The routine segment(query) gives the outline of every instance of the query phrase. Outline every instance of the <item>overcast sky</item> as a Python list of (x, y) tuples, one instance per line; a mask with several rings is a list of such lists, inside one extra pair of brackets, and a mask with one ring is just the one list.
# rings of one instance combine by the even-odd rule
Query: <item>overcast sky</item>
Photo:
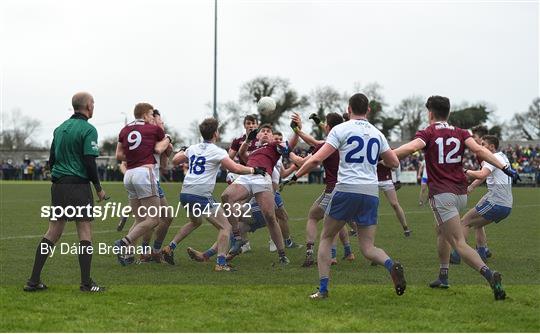
[[(379, 82), (390, 108), (412, 94), (427, 96), (435, 94), (446, 95), (454, 103), (486, 101), (496, 108), (497, 120), (509, 120), (514, 113), (526, 110), (534, 97), (539, 96), (539, 7), (536, 1), (256, 1), (218, 0), (218, 102), (236, 100), (242, 83), (259, 75), (281, 76), (290, 79), (292, 85), (300, 94), (307, 94), (317, 86), (330, 85), (341, 91), (351, 92), (355, 83)], [(124, 111), (131, 119), (133, 107), (137, 102), (147, 101), (162, 111), (166, 120), (187, 137), (190, 123), (209, 114), (206, 104), (213, 99), (213, 0), (179, 1), (90, 1), (2, 0), (0, 4), (2, 77), (1, 82), (1, 106), (3, 113), (19, 107), (24, 114), (42, 119), (42, 128), (37, 141), (51, 140), (54, 128), (70, 115), (71, 95), (85, 89), (93, 94), (96, 102), (93, 122), (101, 138), (116, 135), (123, 125)]]

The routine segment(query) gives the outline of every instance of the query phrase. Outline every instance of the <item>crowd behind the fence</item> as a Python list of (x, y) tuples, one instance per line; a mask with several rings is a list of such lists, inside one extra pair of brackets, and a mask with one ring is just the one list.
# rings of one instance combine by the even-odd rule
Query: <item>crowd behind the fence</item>
[[(11, 158), (2, 159), (0, 174), (1, 180), (46, 180), (50, 179), (50, 173), (48, 161), (33, 159), (29, 156), (25, 156), (23, 162), (14, 162)], [(540, 184), (540, 144), (534, 145), (512, 145), (508, 144), (502, 146), (501, 150), (506, 154), (514, 169), (521, 173), (535, 174), (536, 184)], [(98, 171), (100, 179), (104, 181), (122, 181), (124, 175), (120, 172), (119, 165), (116, 163), (98, 163)], [(163, 170), (162, 177), (164, 182), (182, 182), (189, 166), (183, 165), (167, 168)], [(422, 165), (424, 158), (421, 151), (401, 161), (401, 171), (414, 171), (418, 172)], [(324, 170), (322, 166), (318, 166), (308, 176), (308, 183), (322, 183), (324, 176)], [(466, 150), (464, 160), (464, 167), (468, 169), (479, 169), (479, 163), (473, 155)], [(308, 150), (301, 148), (297, 148), (296, 153), (302, 156), (309, 154)], [(225, 181), (226, 173), (223, 169), (218, 175), (218, 182)]]

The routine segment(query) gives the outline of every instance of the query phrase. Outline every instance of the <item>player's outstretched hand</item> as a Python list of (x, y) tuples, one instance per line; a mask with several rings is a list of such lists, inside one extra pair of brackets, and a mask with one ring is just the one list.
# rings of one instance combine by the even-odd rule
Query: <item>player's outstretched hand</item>
[(254, 129), (248, 134), (247, 139), (248, 141), (252, 141), (255, 140), (257, 135), (259, 131), (258, 127), (257, 129)]
[(265, 176), (266, 174), (266, 170), (264, 168), (258, 167), (254, 167), (253, 170), (253, 175), (258, 175)]
[(320, 118), (317, 114), (318, 113), (312, 113), (309, 117), (309, 119), (313, 120), (313, 121), (317, 126), (321, 123), (321, 119)]
[(278, 153), (279, 153), (285, 158), (289, 158), (290, 152), (291, 152), (290, 147), (288, 141), (287, 142), (286, 140), (285, 145), (277, 145), (277, 147)]
[(290, 125), (291, 129), (295, 132), (297, 132), (299, 130), (298, 123), (293, 120), (291, 120)]
[(521, 182), (521, 179), (519, 175), (516, 170), (515, 170), (508, 164), (504, 166), (502, 170), (506, 175), (510, 176), (513, 180), (514, 181), (520, 180)]
[(296, 176), (296, 174), (293, 174), (290, 179), (284, 181), (279, 184), (279, 191), (283, 191), (283, 188), (285, 188), (285, 186), (289, 186), (295, 184), (298, 179)]

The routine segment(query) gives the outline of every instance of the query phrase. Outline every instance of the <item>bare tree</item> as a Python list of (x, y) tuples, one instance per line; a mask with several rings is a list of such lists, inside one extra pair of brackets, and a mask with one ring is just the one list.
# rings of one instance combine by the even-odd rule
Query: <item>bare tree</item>
[(355, 92), (361, 92), (367, 96), (369, 100), (370, 111), (367, 116), (369, 122), (375, 126), (388, 138), (396, 127), (401, 122), (401, 118), (395, 118), (387, 114), (384, 109), (387, 105), (382, 94), (382, 86), (376, 82), (369, 83), (364, 86), (357, 82), (354, 85)]
[(507, 135), (516, 139), (535, 140), (540, 139), (540, 97), (536, 97), (532, 102), (529, 107), (528, 111), (520, 113), (515, 114), (511, 122)]
[(38, 146), (34, 140), (35, 135), (38, 133), (41, 126), (41, 121), (22, 114), (21, 110), (17, 108), (12, 110), (11, 115), (2, 114), (2, 126), (0, 140), (0, 148), (12, 150), (30, 148), (34, 148)]
[[(325, 86), (321, 87), (318, 87), (310, 93), (310, 99), (311, 105), (315, 108), (314, 112), (318, 115), (321, 120), (324, 120), (326, 115), (331, 112), (336, 112), (340, 114), (346, 111), (347, 103), (346, 94), (341, 94), (334, 88), (330, 86)], [(322, 139), (324, 136), (323, 131), (317, 126), (314, 123), (312, 130), (314, 134), (317, 139)]]
[(270, 123), (275, 125), (279, 125), (283, 115), (288, 112), (299, 110), (308, 105), (308, 98), (305, 96), (300, 96), (290, 85), (289, 80), (279, 77), (259, 76), (245, 83), (241, 88), (239, 103), (236, 107), (241, 107), (236, 109), (243, 111), (249, 110), (253, 114), (256, 110), (256, 104), (262, 97), (267, 96), (273, 97), (276, 102), (276, 111), (268, 115), (259, 114), (261, 123)]
[(427, 111), (424, 105), (424, 98), (417, 95), (412, 95), (402, 100), (399, 105), (395, 107), (394, 111), (395, 117), (401, 118), (400, 127), (400, 132), (401, 140), (404, 141), (410, 140), (420, 128), (427, 124)]

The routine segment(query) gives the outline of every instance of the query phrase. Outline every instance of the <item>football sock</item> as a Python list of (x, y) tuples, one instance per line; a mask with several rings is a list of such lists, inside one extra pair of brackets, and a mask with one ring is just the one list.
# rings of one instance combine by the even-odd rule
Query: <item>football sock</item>
[(390, 258), (388, 258), (384, 263), (385, 268), (390, 272), (391, 272), (392, 267), (394, 263), (392, 259)]
[(286, 254), (284, 250), (278, 250), (278, 255), (280, 258), (286, 256)]
[(159, 241), (155, 240), (153, 246), (153, 247), (155, 251), (155, 252), (159, 252), (162, 246), (162, 241)]
[(169, 246), (172, 250), (176, 250), (175, 249), (177, 246), (178, 245), (174, 242), (170, 242)]
[(448, 279), (449, 264), (440, 264), (439, 279), (446, 282)]
[(308, 255), (312, 255), (313, 253), (314, 243), (312, 242), (307, 242), (306, 245), (306, 254)]
[(89, 247), (92, 246), (91, 241), (85, 240), (81, 240), (79, 243), (82, 249), (78, 254), (78, 258), (80, 267), (81, 277), (81, 284), (87, 285), (90, 284), (90, 272), (92, 257), (92, 252), (89, 251)]
[(285, 238), (285, 242), (286, 246), (291, 246), (293, 242), (291, 238), (290, 237), (286, 239)]
[(333, 246), (331, 249), (331, 258), (334, 259), (337, 257), (337, 251), (336, 247)]
[(240, 231), (238, 230), (234, 230), (233, 233), (234, 240), (241, 240), (241, 238)]
[(209, 249), (205, 252), (204, 252), (203, 256), (207, 258), (211, 258), (213, 256), (217, 253), (214, 249), (211, 248)]
[(480, 270), (480, 274), (490, 283), (491, 283), (493, 273), (492, 272), (487, 266), (483, 266)]
[(482, 246), (481, 246), (477, 248), (477, 251), (480, 256), (481, 257), (485, 259), (486, 257), (487, 259), (487, 248)]
[(320, 284), (319, 291), (325, 293), (323, 292), (328, 292), (328, 287), (329, 277), (324, 276), (320, 278)]
[(121, 247), (122, 246), (127, 246), (131, 244), (133, 242), (126, 236), (120, 240)]
[(217, 258), (216, 263), (219, 265), (226, 265), (226, 259), (224, 255), (219, 255)]
[(346, 257), (350, 255), (351, 253), (351, 248), (350, 243), (345, 243), (343, 247), (344, 247), (344, 256)]
[(51, 249), (54, 245), (53, 242), (45, 238), (43, 238), (37, 247), (36, 251), (34, 264), (30, 280), (35, 283), (38, 283), (40, 280), (40, 275), (47, 258)]

